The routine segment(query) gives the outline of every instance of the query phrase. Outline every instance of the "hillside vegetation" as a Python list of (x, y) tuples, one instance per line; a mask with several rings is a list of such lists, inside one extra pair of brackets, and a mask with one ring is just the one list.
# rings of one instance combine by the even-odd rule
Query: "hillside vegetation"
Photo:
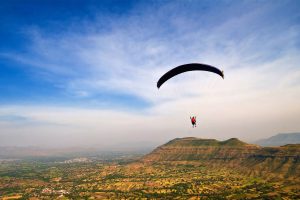
[(263, 147), (256, 145), (246, 143), (235, 138), (223, 141), (219, 141), (214, 139), (202, 139), (190, 137), (188, 138), (177, 138), (157, 148), (152, 152), (142, 158), (142, 162), (170, 162), (179, 161), (200, 162), (213, 167), (236, 167), (236, 169), (250, 175), (255, 175), (270, 178), (288, 178), (292, 180), (300, 177), (300, 144), (287, 145), (279, 147)]

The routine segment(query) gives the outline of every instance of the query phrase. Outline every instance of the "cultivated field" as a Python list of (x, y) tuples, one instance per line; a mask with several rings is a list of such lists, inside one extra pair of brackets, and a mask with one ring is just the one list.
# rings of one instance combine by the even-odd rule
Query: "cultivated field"
[(256, 177), (250, 177), (238, 172), (234, 169), (209, 167), (205, 163), (191, 162), (171, 162), (149, 163), (133, 162), (129, 163), (119, 162), (109, 162), (97, 161), (78, 163), (65, 163), (33, 161), (13, 161), (0, 164), (0, 195), (1, 199), (300, 199), (300, 181), (296, 182), (273, 180), (267, 180)]

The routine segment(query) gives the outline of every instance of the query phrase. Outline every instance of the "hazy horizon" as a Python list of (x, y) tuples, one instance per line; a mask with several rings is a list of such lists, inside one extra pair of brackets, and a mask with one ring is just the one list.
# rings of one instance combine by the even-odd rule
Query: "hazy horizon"
[[(102, 145), (96, 143), (92, 144), (78, 145), (73, 145), (68, 146), (62, 145), (56, 145), (44, 146), (36, 144), (34, 145), (23, 144), (17, 145), (0, 145), (0, 148), (26, 148), (24, 149), (30, 148), (38, 150), (38, 149), (45, 150), (66, 150), (72, 152), (72, 151), (76, 151), (78, 150), (79, 152), (93, 150), (106, 152), (115, 151), (129, 151), (152, 150), (157, 147), (167, 143), (172, 140), (177, 139), (175, 138), (168, 138), (170, 139), (160, 141), (156, 140), (140, 141), (131, 142), (133, 141), (126, 141), (122, 143), (109, 143), (109, 145)], [(271, 137), (258, 138), (254, 140), (240, 140), (249, 144), (257, 144), (257, 142), (263, 140), (272, 138), (275, 136), (283, 135), (287, 135), (292, 136), (290, 135), (300, 134), (300, 132), (298, 133), (280, 133), (269, 136)], [(203, 139), (215, 139), (217, 138), (208, 138), (191, 136), (188, 136), (184, 137), (176, 137), (179, 138), (190, 138), (188, 137)], [(225, 141), (233, 138), (231, 137), (232, 138), (217, 139), (219, 141)], [(289, 144), (291, 143), (286, 143)]]
[[(183, 137), (215, 138), (221, 140), (236, 138), (248, 142), (269, 137), (281, 133), (300, 132), (300, 22), (300, 1), (294, 1), (144, 1), (74, 1), (71, 5), (70, 1), (28, 1), (3, 1), (0, 6), (0, 92), (0, 146), (77, 147), (101, 146), (106, 149), (119, 144), (135, 147), (151, 144), (161, 144), (174, 138)], [(176, 66), (192, 62), (205, 63), (216, 66), (224, 70), (225, 80), (210, 73), (197, 72), (185, 73), (169, 81), (158, 90), (155, 83), (165, 72)], [(198, 116), (197, 128), (191, 127), (189, 116)]]

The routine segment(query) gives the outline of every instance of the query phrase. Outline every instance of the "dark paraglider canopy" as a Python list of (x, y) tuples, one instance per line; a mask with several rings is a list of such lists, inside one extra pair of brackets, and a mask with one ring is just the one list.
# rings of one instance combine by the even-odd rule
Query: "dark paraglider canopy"
[(166, 73), (158, 80), (157, 84), (158, 90), (161, 86), (161, 85), (165, 83), (166, 81), (179, 74), (190, 71), (195, 71), (199, 70), (202, 71), (206, 71), (215, 73), (219, 75), (224, 79), (224, 72), (219, 69), (213, 66), (212, 66), (205, 64), (193, 63), (189, 63), (191, 64), (187, 64), (181, 65), (172, 69)]

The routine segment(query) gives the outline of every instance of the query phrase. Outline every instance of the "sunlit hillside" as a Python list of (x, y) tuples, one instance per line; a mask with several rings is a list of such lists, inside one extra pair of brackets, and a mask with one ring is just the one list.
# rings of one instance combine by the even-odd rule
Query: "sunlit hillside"
[(299, 190), (300, 162), (299, 158), (300, 152), (300, 145), (287, 145), (280, 147), (262, 147), (245, 143), (235, 138), (223, 141), (212, 139), (190, 138), (178, 138), (170, 141), (144, 156), (128, 157), (119, 156), (104, 160), (94, 156), (89, 158), (84, 157), (64, 160), (60, 158), (43, 159), (2, 160), (0, 170), (0, 194), (3, 199), (16, 198), (35, 199), (54, 199), (62, 197), (69, 199), (83, 198), (92, 199), (128, 199), (132, 198), (161, 199), (262, 199), (298, 199), (300, 195)]

